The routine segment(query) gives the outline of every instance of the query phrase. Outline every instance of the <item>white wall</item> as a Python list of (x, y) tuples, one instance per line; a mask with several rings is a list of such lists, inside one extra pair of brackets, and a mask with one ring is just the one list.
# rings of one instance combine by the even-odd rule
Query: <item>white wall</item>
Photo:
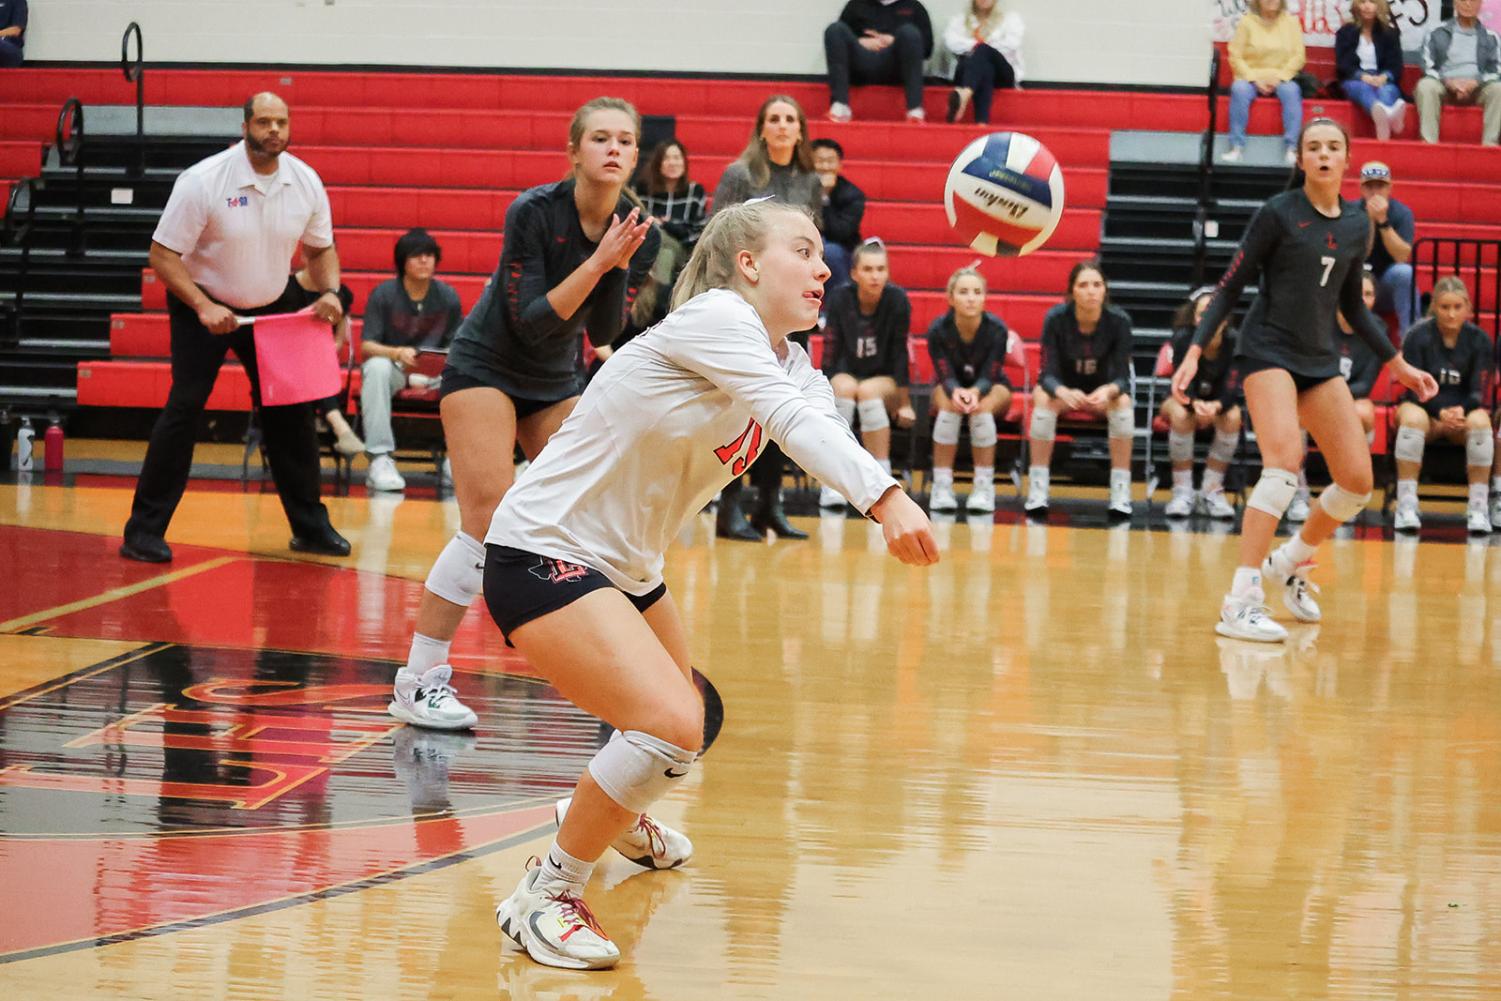
[[(44, 0), (32, 3), (26, 53), (33, 60), (109, 61), (118, 58), (121, 34), (130, 20), (141, 22), (149, 62), (419, 65), (519, 68), (528, 67), (791, 74), (815, 74), (825, 70), (820, 33), (838, 12), (843, 0), (560, 0), (544, 3), (498, 0)], [(1205, 75), (1209, 49), (1209, 13), (1203, 0), (1001, 0), (1024, 15), (1029, 29), (1025, 50), (1029, 78), (1033, 80), (1198, 85)], [(927, 4), (937, 32), (965, 0), (933, 0)]]

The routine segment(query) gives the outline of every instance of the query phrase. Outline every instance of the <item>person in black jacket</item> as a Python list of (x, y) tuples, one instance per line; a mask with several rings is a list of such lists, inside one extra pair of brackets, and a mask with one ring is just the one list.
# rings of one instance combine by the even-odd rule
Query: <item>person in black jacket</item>
[(1000, 317), (984, 310), (987, 286), (983, 276), (973, 265), (956, 270), (947, 283), (948, 311), (932, 323), (926, 338), (936, 382), (933, 391), (933, 486), (929, 501), (930, 512), (955, 511), (958, 505), (953, 492), (953, 467), (961, 424), (967, 417), (974, 468), (973, 485), (965, 509), (971, 513), (989, 513), (995, 510), (994, 465), (998, 420), (1006, 418), (1012, 399), (1012, 386), (1003, 369), (1012, 335)]
[(926, 119), (922, 104), (924, 62), (932, 53), (934, 41), (929, 14), (918, 0), (848, 0), (837, 21), (826, 28), (824, 39), (831, 93), (829, 120), (848, 123), (852, 117), (849, 101), (851, 83), (902, 84), (905, 90), (908, 121), (921, 121)]
[[(1224, 476), (1238, 448), (1242, 422), (1239, 400), (1239, 383), (1234, 367), (1237, 334), (1226, 317), (1205, 346), (1194, 382), (1187, 387), (1188, 403), (1183, 403), (1169, 396), (1162, 405), (1161, 414), (1169, 426), (1168, 447), (1172, 470), (1172, 493), (1164, 512), (1167, 517), (1188, 517), (1198, 507), (1215, 519), (1234, 519), (1235, 511), (1224, 496)], [(1212, 286), (1196, 290), (1174, 317), (1171, 344), (1175, 371), (1193, 340), (1195, 326), (1208, 307), (1215, 291)], [(1207, 455), (1200, 491), (1196, 493), (1193, 486), (1194, 434), (1212, 427), (1215, 433)]]
[[(887, 472), (891, 472), (890, 427), (893, 416), (899, 426), (910, 426), (916, 417), (909, 399), (908, 341), (911, 323), (911, 305), (904, 290), (890, 282), (888, 257), (883, 243), (872, 238), (856, 248), (851, 271), (855, 283), (830, 293), (825, 302), (826, 320), (822, 370), (830, 380), (840, 415), (853, 426), (858, 415), (861, 441)], [(846, 499), (826, 485), (820, 496), (821, 507), (843, 507)]]
[(10, 68), (20, 66), (24, 59), (24, 36), (27, 28), (28, 12), (26, 0), (4, 0), (0, 5), (0, 68)]
[(1110, 305), (1105, 277), (1097, 261), (1081, 261), (1071, 269), (1066, 300), (1048, 311), (1043, 325), (1041, 374), (1033, 395), (1033, 408), (1029, 431), (1031, 454), (1028, 495), (1024, 505), (1029, 514), (1045, 511), (1049, 505), (1050, 466), (1059, 415), (1074, 412), (1107, 420), (1111, 463), (1109, 510), (1114, 514), (1128, 516), (1132, 509), (1130, 493), (1130, 459), (1135, 427), (1130, 378), (1132, 335), (1131, 319), (1123, 310)]
[(1484, 394), (1493, 369), (1493, 346), (1484, 332), (1470, 321), (1473, 314), (1469, 291), (1458, 276), (1448, 276), (1435, 283), (1428, 317), (1409, 330), (1402, 347), (1403, 356), (1415, 367), (1432, 375), (1438, 383), (1438, 394), (1424, 401), (1409, 393), (1399, 405), (1397, 434), (1393, 450), (1397, 463), (1397, 501), (1393, 527), (1401, 531), (1415, 531), (1420, 525), (1416, 487), (1426, 443), (1439, 438), (1465, 446), (1469, 485), (1467, 528), (1474, 534), (1489, 534), (1492, 528), (1487, 508), (1495, 442)]
[(843, 148), (836, 140), (821, 138), (810, 143), (814, 169), (818, 174), (822, 191), (822, 233), (825, 242), (824, 256), (832, 275), (826, 286), (827, 292), (851, 282), (850, 270), (853, 250), (861, 242), (860, 229), (865, 209), (866, 197), (863, 191), (842, 175)]
[(1378, 140), (1384, 141), (1403, 132), (1407, 106), (1399, 88), (1403, 66), (1400, 34), (1395, 26), (1388, 0), (1354, 0), (1350, 5), (1350, 20), (1337, 31), (1335, 38), (1336, 71), (1345, 95), (1371, 117)]

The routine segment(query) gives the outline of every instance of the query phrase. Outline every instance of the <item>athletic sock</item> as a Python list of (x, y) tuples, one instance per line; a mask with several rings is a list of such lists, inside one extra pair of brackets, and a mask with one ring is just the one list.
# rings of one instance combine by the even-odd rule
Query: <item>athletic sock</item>
[(1110, 484), (1113, 489), (1122, 486), (1129, 489), (1131, 483), (1129, 470), (1112, 468), (1110, 476)]
[(579, 860), (561, 849), (555, 839), (541, 866), (542, 873), (537, 880), (536, 888), (568, 889), (581, 895), (597, 863)]
[(1310, 560), (1315, 555), (1317, 547), (1306, 542), (1299, 530), (1281, 548), (1282, 553), (1294, 568)]
[(415, 632), (410, 646), (406, 669), (420, 676), (432, 667), (448, 662), (451, 641), (443, 641)]
[(1501, 476), (1495, 476), (1491, 482), (1491, 490), (1493, 494), (1501, 495)]
[(1488, 504), (1490, 490), (1488, 484), (1483, 481), (1469, 484), (1469, 502), (1471, 506), (1477, 506), (1484, 507)]
[(1417, 481), (1414, 479), (1399, 479), (1397, 482), (1397, 495), (1399, 503), (1408, 500), (1416, 502), (1417, 496)]
[(994, 467), (990, 466), (977, 466), (973, 469), (974, 481), (976, 483), (992, 481), (994, 477)]
[(933, 478), (935, 488), (952, 488), (953, 482), (953, 471), (952, 467), (941, 467), (935, 466), (933, 469)]
[(1223, 490), (1224, 472), (1206, 466), (1202, 479), (1201, 488), (1204, 494), (1214, 494)]
[[(1192, 467), (1181, 469), (1172, 469), (1172, 481), (1174, 489), (1192, 489), (1193, 472)], [(1207, 469), (1205, 476), (1207, 481), (1208, 472)]]
[(1261, 591), (1262, 583), (1262, 576), (1259, 568), (1242, 566), (1236, 569), (1232, 583), (1231, 595), (1238, 598), (1244, 597), (1253, 590)]

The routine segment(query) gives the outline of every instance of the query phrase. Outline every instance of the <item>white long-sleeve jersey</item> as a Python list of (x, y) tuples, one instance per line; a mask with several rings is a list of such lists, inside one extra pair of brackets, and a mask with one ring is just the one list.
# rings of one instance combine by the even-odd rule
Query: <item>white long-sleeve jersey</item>
[(661, 582), (664, 552), (673, 537), (733, 478), (745, 472), (771, 438), (815, 478), (838, 489), (864, 513), (896, 482), (860, 445), (836, 410), (830, 385), (799, 346), (789, 341), (780, 360), (756, 311), (738, 294), (727, 289), (701, 293), (615, 353), (594, 377), (571, 414), (503, 500), (494, 516), (485, 541), (592, 567), (627, 594), (645, 595)]

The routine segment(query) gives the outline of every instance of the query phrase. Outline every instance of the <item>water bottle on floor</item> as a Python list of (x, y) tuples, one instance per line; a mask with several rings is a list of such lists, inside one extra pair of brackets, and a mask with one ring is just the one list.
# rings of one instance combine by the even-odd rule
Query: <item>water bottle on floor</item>
[(33, 470), (34, 460), (34, 444), (35, 432), (29, 417), (23, 417), (17, 437), (16, 470), (20, 472), (27, 472)]

